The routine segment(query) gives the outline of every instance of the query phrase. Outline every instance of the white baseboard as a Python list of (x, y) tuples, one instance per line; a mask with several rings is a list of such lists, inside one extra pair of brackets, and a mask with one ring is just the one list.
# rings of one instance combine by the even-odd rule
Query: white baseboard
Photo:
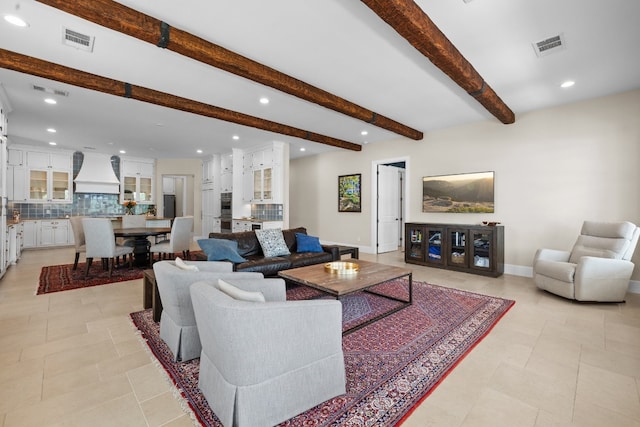
[(515, 265), (505, 264), (504, 269), (504, 273), (506, 274), (525, 277), (533, 277), (533, 272), (532, 267), (526, 266)]

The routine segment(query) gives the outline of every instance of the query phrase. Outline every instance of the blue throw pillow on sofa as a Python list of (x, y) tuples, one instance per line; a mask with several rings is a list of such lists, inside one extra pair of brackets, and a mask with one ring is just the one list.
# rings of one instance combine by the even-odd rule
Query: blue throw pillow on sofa
[(300, 233), (295, 233), (296, 238), (297, 250), (298, 253), (307, 252), (323, 252), (323, 249), (319, 241), (319, 237), (311, 236), (306, 234)]
[(234, 263), (239, 263), (247, 261), (247, 260), (238, 254), (238, 244), (236, 241), (221, 239), (210, 238), (208, 239), (201, 239), (197, 241), (202, 250), (206, 253), (208, 261), (230, 261)]

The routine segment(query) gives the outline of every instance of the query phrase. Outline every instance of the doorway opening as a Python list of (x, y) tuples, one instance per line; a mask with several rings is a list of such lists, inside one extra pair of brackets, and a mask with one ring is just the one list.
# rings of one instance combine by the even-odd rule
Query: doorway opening
[(171, 218), (183, 216), (192, 216), (194, 213), (194, 175), (162, 175), (162, 205), (157, 213), (157, 215), (167, 218)]
[(372, 162), (372, 176), (376, 178), (372, 180), (372, 213), (372, 231), (375, 253), (381, 253), (395, 251), (404, 248), (404, 226), (408, 209), (408, 201), (406, 196), (409, 187), (406, 177), (408, 175), (409, 157), (376, 161)]

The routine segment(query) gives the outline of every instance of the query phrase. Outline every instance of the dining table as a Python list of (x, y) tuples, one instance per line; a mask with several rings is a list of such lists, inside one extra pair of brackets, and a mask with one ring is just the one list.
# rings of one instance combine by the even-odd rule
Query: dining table
[(133, 238), (134, 240), (134, 265), (139, 266), (144, 266), (149, 264), (149, 251), (151, 243), (148, 239), (148, 237), (167, 235), (171, 232), (171, 227), (136, 227), (132, 228), (114, 228), (114, 237)]

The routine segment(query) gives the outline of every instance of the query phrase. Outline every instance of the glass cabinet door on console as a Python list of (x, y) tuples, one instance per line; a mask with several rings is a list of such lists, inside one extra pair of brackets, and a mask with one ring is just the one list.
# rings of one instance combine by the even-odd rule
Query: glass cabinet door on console
[(406, 244), (405, 251), (405, 258), (417, 261), (424, 262), (426, 253), (425, 248), (425, 226), (413, 226), (410, 224), (406, 224), (406, 236), (405, 240)]
[(444, 249), (443, 240), (444, 228), (436, 228), (426, 227), (427, 243), (427, 252), (426, 261), (431, 264), (443, 264), (444, 262), (445, 251)]
[(472, 233), (472, 258), (471, 263), (472, 268), (487, 269), (491, 268), (491, 245), (492, 240), (491, 233), (487, 232), (474, 231)]
[(448, 228), (448, 249), (447, 254), (448, 258), (447, 263), (453, 266), (468, 267), (467, 240), (467, 230), (462, 229)]

